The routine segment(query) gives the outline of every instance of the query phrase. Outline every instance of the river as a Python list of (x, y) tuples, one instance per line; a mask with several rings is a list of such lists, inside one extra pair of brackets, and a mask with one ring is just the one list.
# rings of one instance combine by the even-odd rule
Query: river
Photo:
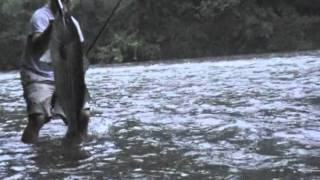
[(151, 179), (297, 179), (301, 178), (308, 179), (320, 178), (320, 52), (306, 52), (308, 53), (270, 54), (259, 56), (242, 56), (159, 62), (93, 67), (87, 73), (86, 80), (92, 97), (91, 106), (92, 113), (87, 139), (79, 145), (65, 145), (63, 139), (66, 128), (61, 120), (53, 120), (44, 126), (40, 133), (40, 142), (35, 145), (27, 145), (20, 142), (21, 134), (27, 122), (24, 102), (18, 71), (0, 73), (0, 179)]

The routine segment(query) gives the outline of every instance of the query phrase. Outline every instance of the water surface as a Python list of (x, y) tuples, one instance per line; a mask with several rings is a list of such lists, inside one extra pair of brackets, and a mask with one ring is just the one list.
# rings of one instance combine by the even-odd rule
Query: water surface
[(40, 142), (36, 145), (26, 145), (20, 142), (20, 137), (27, 121), (24, 102), (18, 72), (0, 73), (0, 179), (32, 179), (36, 178), (75, 179), (196, 179), (270, 179), (274, 178), (293, 179), (303, 178), (308, 179), (320, 178), (320, 52), (307, 53), (268, 55), (255, 58), (249, 56), (229, 57), (216, 59), (210, 58), (199, 60), (187, 60), (168, 63), (156, 63), (102, 67), (92, 67), (87, 74), (87, 82), (92, 98), (91, 106), (92, 112), (88, 139), (78, 146), (69, 146), (62, 143), (66, 128), (61, 120), (54, 120), (44, 126), (40, 133)]

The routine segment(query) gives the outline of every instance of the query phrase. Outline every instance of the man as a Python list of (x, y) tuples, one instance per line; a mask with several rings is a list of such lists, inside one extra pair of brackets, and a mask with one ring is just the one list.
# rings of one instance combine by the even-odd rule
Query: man
[[(39, 132), (42, 126), (55, 116), (58, 115), (64, 119), (64, 114), (59, 104), (55, 101), (54, 92), (55, 91), (53, 69), (51, 65), (51, 58), (49, 46), (52, 28), (52, 23), (54, 20), (54, 16), (58, 9), (57, 0), (49, 0), (45, 5), (34, 12), (30, 22), (30, 32), (28, 36), (24, 53), (22, 58), (21, 73), (21, 80), (24, 92), (24, 96), (27, 105), (28, 121), (27, 127), (24, 130), (21, 140), (25, 143), (37, 143)], [(85, 131), (86, 131), (89, 119), (89, 111), (88, 104), (86, 103), (81, 113), (81, 120), (85, 122)], [(81, 42), (85, 41), (77, 21), (74, 22), (78, 30)], [(70, 7), (71, 3), (70, 0), (60, 0), (66, 6)], [(83, 132), (84, 135), (87, 132)]]

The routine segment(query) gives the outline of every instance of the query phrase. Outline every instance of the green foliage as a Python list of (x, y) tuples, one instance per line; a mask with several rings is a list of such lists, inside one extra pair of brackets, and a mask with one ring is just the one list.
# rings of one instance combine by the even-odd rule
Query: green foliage
[(25, 4), (25, 0), (1, 0), (0, 4), (1, 8), (1, 14), (11, 16), (17, 16), (23, 9), (23, 5)]
[(102, 46), (98, 48), (98, 52), (97, 53), (96, 58), (102, 60), (109, 59), (110, 62), (115, 62), (119, 63), (127, 61), (136, 61), (138, 58), (138, 49), (142, 47), (143, 45), (143, 41), (138, 39), (137, 34), (138, 33), (127, 34), (126, 32), (123, 32), (119, 33), (115, 33), (110, 41), (112, 42), (106, 46)]
[(199, 10), (201, 15), (204, 17), (210, 18), (214, 18), (226, 10), (238, 5), (241, 3), (241, 0), (202, 0), (200, 4)]
[[(101, 62), (105, 63), (135, 61), (154, 59), (160, 59), (223, 55), (238, 53), (249, 53), (285, 50), (308, 49), (320, 47), (319, 24), (320, 18), (318, 11), (320, 4), (315, 1), (297, 0), (293, 1), (283, 0), (154, 0), (124, 0), (122, 4), (96, 45), (90, 58), (96, 62)], [(0, 0), (0, 54), (0, 68), (17, 68), (28, 31), (29, 20), (35, 9), (43, 5), (48, 0)], [(91, 42), (103, 24), (117, 0), (73, 0), (74, 16), (79, 20), (85, 35), (87, 45)]]

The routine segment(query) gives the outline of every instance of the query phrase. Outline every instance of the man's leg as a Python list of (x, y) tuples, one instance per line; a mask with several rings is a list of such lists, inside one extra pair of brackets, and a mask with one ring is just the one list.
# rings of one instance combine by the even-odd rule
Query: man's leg
[(90, 111), (87, 109), (85, 109), (81, 111), (80, 119), (79, 130), (80, 134), (82, 135), (86, 135), (88, 127), (88, 125), (90, 117)]
[(79, 143), (86, 137), (87, 133), (88, 125), (89, 121), (90, 111), (85, 109), (81, 111), (78, 127), (78, 131), (74, 131), (72, 132), (68, 131), (66, 135), (66, 142), (69, 143)]
[(52, 84), (37, 83), (33, 83), (26, 86), (23, 86), (24, 92), (24, 97), (27, 103), (28, 121), (27, 127), (25, 128), (21, 138), (22, 142), (27, 143), (36, 143), (38, 139), (40, 129), (45, 123), (49, 122), (52, 113), (51, 112), (51, 102), (53, 91), (54, 85)]
[(45, 115), (41, 114), (31, 114), (33, 115), (29, 115), (28, 119), (28, 123), (26, 128), (25, 128), (21, 139), (23, 143), (31, 144), (36, 143), (38, 140), (39, 132), (41, 128), (45, 123), (49, 121), (49, 120)]
[(78, 129), (79, 127), (79, 130), (80, 134), (85, 136), (87, 133), (88, 125), (90, 117), (90, 107), (89, 103), (90, 99), (90, 95), (88, 89), (86, 89), (85, 99), (85, 103), (81, 112), (80, 117), (80, 123)]

